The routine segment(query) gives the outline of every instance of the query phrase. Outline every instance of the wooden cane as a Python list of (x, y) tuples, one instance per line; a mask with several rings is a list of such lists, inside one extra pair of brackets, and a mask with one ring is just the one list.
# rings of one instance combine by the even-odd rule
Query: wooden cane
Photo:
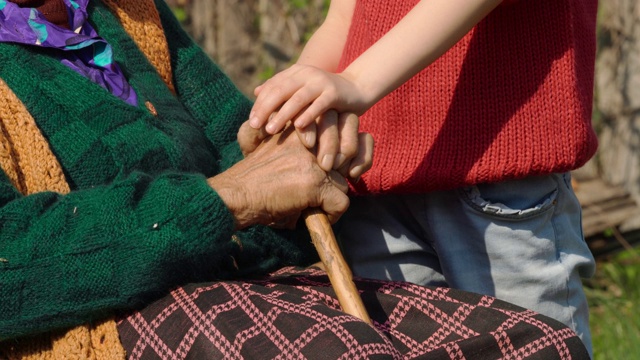
[(324, 266), (342, 309), (346, 313), (357, 317), (370, 324), (372, 323), (352, 278), (352, 274), (339, 248), (330, 223), (326, 215), (319, 209), (316, 208), (312, 209), (308, 209), (305, 214), (305, 222), (311, 236), (314, 245)]

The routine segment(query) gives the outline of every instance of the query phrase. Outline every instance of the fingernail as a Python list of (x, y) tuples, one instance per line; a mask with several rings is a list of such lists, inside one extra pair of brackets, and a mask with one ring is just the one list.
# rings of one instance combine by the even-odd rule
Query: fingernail
[(334, 161), (334, 168), (339, 168), (345, 160), (346, 159), (344, 155), (342, 153), (338, 153)]
[(255, 129), (259, 128), (259, 118), (254, 116), (253, 117), (253, 113), (250, 117), (250, 119), (249, 123), (251, 127)]
[(308, 131), (305, 135), (304, 133), (304, 137), (306, 144), (306, 146), (310, 148), (314, 146), (315, 142), (315, 138), (313, 133), (309, 132)]
[[(351, 169), (350, 169), (349, 173), (352, 178), (357, 179), (359, 180), (360, 176), (362, 173), (362, 166), (356, 166)], [(357, 177), (354, 175), (358, 175)]]
[(274, 134), (276, 129), (275, 126), (276, 125), (272, 123), (268, 123), (266, 127), (267, 132), (271, 134)]
[(323, 169), (328, 170), (332, 169), (334, 162), (334, 156), (329, 154), (325, 154), (322, 160), (322, 165), (321, 165)]

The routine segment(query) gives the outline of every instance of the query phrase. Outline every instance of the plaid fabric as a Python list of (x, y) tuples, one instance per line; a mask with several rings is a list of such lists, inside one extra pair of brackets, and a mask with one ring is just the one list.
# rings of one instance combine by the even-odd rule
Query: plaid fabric
[(285, 268), (262, 280), (220, 282), (188, 285), (172, 291), (170, 295), (119, 321), (118, 328), (123, 345), (130, 359), (411, 359), (588, 359), (588, 355), (578, 336), (560, 322), (491, 297), (451, 289), (424, 287), (402, 282), (390, 282), (354, 279), (374, 323), (374, 327), (341, 312), (337, 299), (324, 272), (316, 269)]

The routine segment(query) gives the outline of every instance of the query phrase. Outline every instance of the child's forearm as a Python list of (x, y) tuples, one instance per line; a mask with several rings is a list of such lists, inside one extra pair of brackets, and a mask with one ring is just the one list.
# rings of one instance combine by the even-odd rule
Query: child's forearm
[(345, 69), (342, 75), (356, 83), (361, 92), (365, 97), (369, 107), (430, 64), (443, 54), (458, 41), (474, 26), (499, 4), (502, 0), (422, 0), (393, 28)]
[(314, 66), (329, 72), (336, 72), (347, 37), (356, 0), (336, 0), (331, 2), (325, 21), (323, 23), (308, 41), (300, 55), (297, 63), (300, 64)]

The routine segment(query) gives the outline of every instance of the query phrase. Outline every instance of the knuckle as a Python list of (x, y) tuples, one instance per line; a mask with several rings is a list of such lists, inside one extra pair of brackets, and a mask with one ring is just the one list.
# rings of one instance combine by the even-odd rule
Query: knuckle
[(345, 113), (341, 114), (343, 120), (345, 124), (345, 126), (350, 126), (356, 129), (360, 128), (359, 127), (359, 117), (356, 115), (352, 113)]
[(268, 95), (272, 98), (279, 97), (283, 95), (284, 95), (284, 90), (282, 86), (280, 85), (273, 85), (267, 90), (269, 90), (269, 94)]
[(358, 151), (356, 146), (349, 146), (349, 144), (344, 144), (340, 150), (341, 154), (347, 159), (351, 159), (355, 158), (358, 154)]
[(306, 97), (298, 92), (297, 92), (287, 101), (299, 108), (303, 106), (306, 105)]
[(332, 85), (328, 85), (323, 92), (323, 94), (327, 101), (335, 100), (337, 98), (338, 90)]
[[(317, 114), (321, 114), (325, 112), (328, 108), (330, 104), (330, 100), (325, 97), (327, 96), (319, 96), (310, 107), (316, 115)], [(335, 118), (334, 116), (325, 116), (324, 121), (325, 122), (330, 122), (330, 124), (334, 124), (336, 123)]]
[(261, 97), (262, 95), (266, 102), (266, 100), (271, 100), (271, 99), (283, 96), (285, 90), (284, 89), (284, 85), (282, 81), (272, 81), (274, 82), (267, 83), (264, 88), (261, 92)]

